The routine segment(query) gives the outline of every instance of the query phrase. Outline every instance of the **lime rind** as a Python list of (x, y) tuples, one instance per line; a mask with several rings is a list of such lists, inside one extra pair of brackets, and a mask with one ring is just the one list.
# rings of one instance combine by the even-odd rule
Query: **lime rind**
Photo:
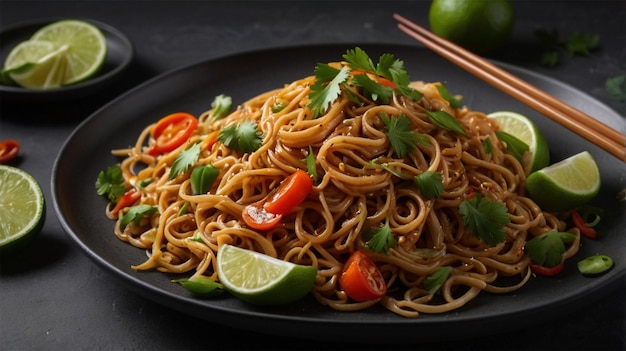
[[(79, 20), (62, 20), (43, 27), (33, 34), (30, 39), (19, 44), (12, 50), (5, 61), (3, 72), (4, 81), (14, 82), (25, 88), (43, 90), (56, 88), (81, 82), (96, 75), (104, 65), (107, 52), (106, 38), (98, 28), (86, 22)], [(29, 62), (31, 66), (26, 66)]]
[(580, 206), (590, 201), (598, 194), (601, 184), (601, 176), (596, 163), (591, 154), (587, 150), (570, 157), (531, 174), (526, 181), (526, 188), (530, 197), (545, 211), (558, 212), (569, 210)]
[(496, 120), (500, 126), (501, 130), (510, 134), (524, 142), (528, 145), (532, 161), (530, 173), (534, 172), (549, 165), (550, 157), (548, 144), (544, 136), (534, 122), (524, 115), (510, 111), (499, 111), (488, 114), (487, 116)]
[(313, 287), (317, 273), (317, 267), (299, 265), (268, 256), (257, 252), (226, 244), (220, 247), (217, 257), (218, 263), (218, 275), (221, 283), (228, 292), (242, 300), (251, 304), (269, 306), (289, 303), (303, 298)]
[(48, 41), (60, 46), (67, 45), (69, 49), (67, 55), (68, 65), (69, 69), (66, 75), (65, 85), (73, 84), (79, 82), (92, 76), (100, 69), (104, 62), (106, 54), (106, 39), (102, 32), (95, 26), (80, 20), (63, 20), (50, 24), (38, 30), (30, 39)]
[(25, 244), (40, 231), (43, 226), (45, 219), (45, 199), (40, 187), (36, 180), (28, 173), (20, 169), (13, 167), (4, 165), (0, 165), (0, 177), (1, 181), (0, 190), (0, 250), (4, 253), (11, 251)]

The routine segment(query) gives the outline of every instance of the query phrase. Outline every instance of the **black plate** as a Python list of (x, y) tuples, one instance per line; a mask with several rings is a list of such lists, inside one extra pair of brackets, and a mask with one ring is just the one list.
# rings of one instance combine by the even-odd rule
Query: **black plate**
[[(56, 89), (46, 90), (37, 90), (8, 85), (0, 85), (0, 98), (2, 102), (10, 102), (36, 104), (41, 103), (61, 103), (81, 98), (96, 93), (109, 86), (118, 78), (132, 61), (134, 54), (133, 45), (125, 35), (118, 30), (104, 23), (89, 19), (81, 19), (99, 28), (107, 40), (107, 54), (103, 66), (95, 76), (82, 82)], [(6, 58), (12, 49), (21, 42), (29, 39), (38, 29), (61, 19), (42, 19), (19, 24), (2, 30), (0, 34), (0, 65), (3, 66)]]
[[(534, 119), (543, 131), (550, 145), (553, 160), (559, 160), (588, 149), (599, 163), (604, 185), (596, 201), (608, 211), (599, 227), (600, 239), (595, 241), (585, 240), (577, 259), (596, 253), (603, 253), (615, 258), (615, 267), (604, 275), (592, 278), (582, 276), (576, 269), (576, 259), (569, 260), (562, 274), (553, 278), (534, 277), (522, 290), (506, 295), (492, 295), (484, 293), (461, 309), (440, 315), (422, 315), (416, 319), (405, 319), (379, 307), (357, 312), (338, 312), (320, 305), (311, 298), (286, 306), (275, 308), (256, 308), (229, 297), (206, 300), (193, 298), (164, 274), (157, 272), (135, 272), (129, 267), (146, 259), (144, 252), (118, 240), (113, 233), (113, 222), (104, 217), (105, 199), (96, 194), (94, 184), (99, 171), (119, 161), (110, 154), (111, 149), (124, 147), (134, 142), (141, 129), (170, 112), (185, 111), (197, 114), (209, 108), (213, 97), (221, 93), (231, 95), (235, 104), (265, 91), (311, 74), (316, 63), (340, 60), (342, 54), (353, 46), (336, 45), (278, 49), (242, 54), (200, 63), (164, 74), (128, 92), (98, 111), (82, 123), (65, 143), (54, 165), (51, 184), (55, 210), (69, 236), (92, 260), (140, 294), (175, 309), (218, 323), (267, 333), (316, 338), (339, 339), (361, 338), (365, 335), (374, 335), (385, 341), (436, 340), (442, 337), (450, 338), (450, 329), (458, 337), (508, 330), (515, 327), (527, 326), (548, 313), (556, 314), (592, 301), (601, 292), (624, 280), (626, 269), (626, 246), (624, 204), (616, 200), (616, 193), (624, 188), (625, 165), (594, 146), (430, 52), (417, 47), (374, 45), (361, 45), (374, 59), (383, 53), (393, 53), (404, 61), (412, 80), (445, 81), (451, 93), (464, 95), (464, 102), (473, 109), (488, 112), (503, 110), (517, 111)], [(626, 122), (612, 110), (585, 94), (559, 82), (515, 67), (504, 65), (506, 69), (623, 131)]]

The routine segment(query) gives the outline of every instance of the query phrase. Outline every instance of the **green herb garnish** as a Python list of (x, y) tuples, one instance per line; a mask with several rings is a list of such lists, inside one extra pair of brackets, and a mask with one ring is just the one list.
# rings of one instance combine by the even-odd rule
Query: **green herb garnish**
[(156, 212), (158, 208), (155, 206), (144, 204), (141, 205), (133, 206), (129, 208), (128, 212), (126, 212), (120, 221), (120, 225), (121, 229), (123, 229), (132, 222), (135, 225), (139, 225), (143, 217), (149, 216)]
[(198, 160), (201, 149), (200, 143), (196, 143), (192, 145), (192, 146), (178, 154), (175, 160), (172, 165), (168, 179), (171, 180), (175, 178), (180, 174), (184, 173)]
[(218, 140), (223, 144), (233, 150), (247, 153), (251, 153), (257, 150), (262, 145), (262, 134), (258, 129), (257, 124), (251, 121), (244, 121), (242, 122), (228, 125), (221, 130), (218, 136)]
[(386, 132), (392, 147), (397, 155), (400, 157), (405, 157), (410, 152), (416, 151), (417, 147), (415, 143), (419, 143), (423, 145), (429, 145), (429, 140), (425, 137), (417, 133), (411, 129), (409, 119), (404, 115), (399, 115), (396, 117), (388, 117), (385, 113), (381, 113), (380, 116), (386, 127)]
[(432, 295), (436, 293), (445, 282), (447, 279), (451, 270), (449, 266), (443, 267), (438, 267), (434, 273), (425, 278), (423, 282), (424, 288), (428, 290), (429, 294)]
[(232, 108), (232, 99), (230, 96), (226, 96), (222, 94), (215, 97), (211, 105), (212, 109), (210, 113), (210, 120), (215, 120), (223, 118), (227, 116), (230, 112)]
[(451, 115), (445, 111), (426, 111), (427, 116), (432, 123), (443, 129), (456, 132), (464, 136), (466, 136), (465, 130), (463, 128), (456, 118)]
[(491, 246), (495, 246), (499, 243), (504, 242), (505, 238), (504, 226), (510, 222), (506, 207), (503, 203), (495, 202), (483, 197), (477, 193), (472, 199), (463, 201), (459, 209), (464, 221), (464, 224), (469, 227), (473, 234), (487, 244)]
[(369, 249), (375, 252), (383, 253), (387, 253), (389, 248), (397, 247), (397, 243), (391, 231), (388, 223), (385, 223), (383, 227), (377, 228), (369, 228), (365, 229), (364, 234), (366, 239), (366, 243)]
[(113, 165), (102, 171), (98, 175), (95, 185), (98, 195), (102, 195), (107, 197), (109, 201), (116, 203), (125, 191), (125, 187), (124, 180), (121, 168), (119, 165)]
[(517, 159), (521, 162), (523, 158), (524, 153), (529, 150), (529, 146), (525, 143), (511, 134), (501, 131), (496, 131), (495, 133), (498, 138), (503, 141), (506, 147), (507, 151), (513, 155)]
[(549, 268), (559, 265), (563, 259), (562, 255), (565, 251), (565, 247), (564, 243), (569, 243), (575, 240), (575, 235), (565, 232), (559, 232), (555, 230), (548, 231), (550, 232), (539, 235), (528, 241), (525, 246), (526, 253), (532, 261), (535, 264)]
[(420, 191), (423, 196), (430, 199), (438, 197), (444, 191), (443, 187), (441, 174), (438, 172), (430, 171), (426, 171), (414, 177), (414, 182)]

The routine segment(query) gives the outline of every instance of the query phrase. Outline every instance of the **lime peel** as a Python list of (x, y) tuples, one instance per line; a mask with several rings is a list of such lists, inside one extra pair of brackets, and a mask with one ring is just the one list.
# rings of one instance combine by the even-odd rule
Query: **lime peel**
[(534, 122), (524, 115), (515, 112), (507, 111), (498, 111), (488, 114), (487, 116), (497, 121), (502, 131), (512, 135), (528, 145), (531, 156), (531, 173), (540, 169), (548, 166), (550, 161), (549, 148), (545, 138)]
[(526, 188), (530, 196), (543, 210), (557, 212), (572, 209), (591, 201), (598, 194), (601, 184), (601, 176), (597, 165), (591, 154), (587, 151), (583, 151), (570, 157), (534, 172), (527, 179), (526, 184)]
[(276, 305), (289, 303), (300, 299), (309, 293), (314, 284), (317, 271), (317, 267), (301, 265), (281, 260), (264, 254), (230, 245), (225, 244), (220, 246), (217, 257), (218, 264), (218, 275), (220, 282), (227, 291), (244, 301), (256, 305)]
[(14, 250), (24, 245), (32, 239), (41, 229), (45, 221), (45, 199), (38, 183), (31, 175), (21, 169), (5, 165), (0, 165), (0, 251), (3, 253)]
[[(61, 20), (40, 28), (29, 40), (20, 43), (10, 52), (4, 64), (3, 74), (9, 76), (12, 81), (25, 88), (46, 90), (73, 84), (83, 81), (95, 75), (103, 65), (106, 57), (107, 49), (106, 38), (98, 28), (84, 21), (78, 20)], [(31, 66), (26, 66), (29, 62)]]

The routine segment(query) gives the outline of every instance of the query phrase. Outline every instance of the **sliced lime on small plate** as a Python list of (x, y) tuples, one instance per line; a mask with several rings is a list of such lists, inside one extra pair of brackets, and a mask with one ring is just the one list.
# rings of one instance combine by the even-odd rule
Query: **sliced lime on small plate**
[(18, 168), (4, 165), (0, 165), (0, 252), (4, 253), (15, 249), (24, 245), (40, 231), (45, 221), (45, 200), (40, 187), (36, 180), (28, 173)]

